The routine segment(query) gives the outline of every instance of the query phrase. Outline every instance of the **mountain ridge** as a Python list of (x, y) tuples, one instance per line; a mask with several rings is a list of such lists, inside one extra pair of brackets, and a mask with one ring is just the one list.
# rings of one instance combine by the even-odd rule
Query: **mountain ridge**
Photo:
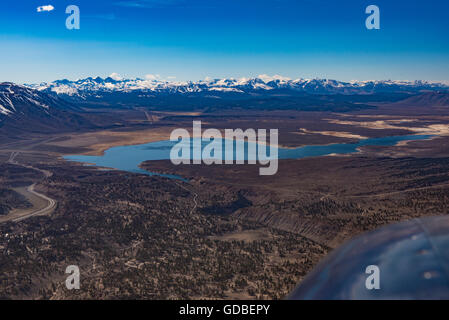
[(440, 107), (449, 106), (449, 92), (435, 91), (437, 92), (429, 92), (418, 95), (413, 96), (400, 102), (400, 104), (405, 105), (412, 106), (431, 105), (435, 107)]
[(26, 132), (36, 132), (34, 133), (69, 131), (79, 128), (90, 127), (90, 122), (80, 115), (81, 109), (66, 100), (22, 85), (18, 85), (10, 82), (4, 82), (0, 84), (0, 130), (4, 133), (10, 134)]
[(449, 86), (442, 83), (423, 81), (394, 81), (390, 80), (378, 81), (354, 81), (348, 82), (326, 79), (290, 79), (278, 76), (271, 77), (262, 75), (254, 78), (242, 78), (238, 79), (230, 78), (208, 80), (177, 82), (153, 79), (114, 79), (110, 77), (103, 78), (99, 77), (90, 77), (73, 81), (64, 79), (46, 83), (25, 85), (36, 90), (59, 95), (76, 96), (82, 99), (94, 93), (129, 92), (143, 92), (157, 94), (195, 94), (214, 93), (220, 95), (232, 94), (237, 95), (267, 94), (271, 95), (280, 92), (288, 92), (292, 94), (341, 94), (345, 95), (358, 94), (393, 93), (403, 92), (412, 93), (418, 93), (428, 91), (449, 90)]

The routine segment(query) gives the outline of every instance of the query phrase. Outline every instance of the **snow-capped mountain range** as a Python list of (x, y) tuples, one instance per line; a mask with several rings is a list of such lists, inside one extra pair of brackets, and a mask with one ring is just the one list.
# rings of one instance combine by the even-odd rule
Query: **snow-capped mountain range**
[(347, 82), (325, 79), (298, 79), (294, 80), (279, 76), (270, 77), (262, 75), (254, 78), (201, 80), (194, 82), (175, 82), (150, 79), (119, 79), (110, 77), (104, 78), (99, 77), (93, 78), (91, 77), (74, 81), (66, 80), (59, 80), (49, 83), (27, 85), (28, 87), (42, 91), (60, 95), (85, 97), (95, 93), (120, 92), (141, 92), (167, 94), (180, 94), (203, 93), (214, 94), (224, 93), (247, 94), (273, 93), (279, 91), (288, 91), (296, 93), (319, 94), (366, 94), (400, 92), (418, 93), (424, 91), (448, 90), (449, 86), (441, 83), (421, 81), (355, 81)]
[(51, 132), (57, 130), (78, 128), (89, 124), (85, 119), (77, 114), (80, 109), (67, 101), (57, 96), (38, 91), (25, 86), (7, 82), (5, 83), (0, 83), (0, 123), (1, 135), (5, 133), (10, 134), (17, 132)]
[(0, 83), (0, 114), (2, 115), (25, 114), (27, 109), (32, 109), (33, 112), (38, 113), (44, 113), (48, 114), (51, 109), (56, 108), (63, 110), (69, 110), (76, 111), (74, 106), (57, 97), (33, 89), (26, 86), (6, 82), (4, 83)]
[[(0, 86), (0, 114), (4, 115), (8, 115), (13, 114), (17, 112), (22, 112), (22, 110), (18, 110), (16, 106), (19, 105), (27, 105), (39, 108), (38, 110), (44, 112), (48, 112), (49, 107), (48, 103), (39, 92), (30, 89), (24, 86), (20, 86), (9, 83), (2, 83)], [(54, 99), (53, 97), (48, 99)]]

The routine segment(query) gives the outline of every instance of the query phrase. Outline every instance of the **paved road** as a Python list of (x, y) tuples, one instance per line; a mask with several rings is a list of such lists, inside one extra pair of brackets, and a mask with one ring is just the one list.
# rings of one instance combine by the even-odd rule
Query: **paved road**
[[(19, 217), (12, 216), (11, 219), (4, 220), (7, 221), (11, 221), (18, 222), (33, 216), (39, 215), (43, 215), (51, 213), (55, 208), (57, 203), (56, 200), (50, 198), (42, 194), (37, 192), (34, 190), (36, 183), (34, 183), (26, 188), (26, 192), (27, 192), (35, 196), (44, 200), (48, 204), (43, 208), (39, 208), (31, 212)], [(18, 163), (15, 159), (20, 152), (12, 152), (7, 162), (8, 163), (21, 166), (27, 168), (35, 170), (43, 173), (45, 177), (51, 177), (52, 175), (51, 171), (41, 169), (26, 165)]]
[(38, 215), (43, 215), (51, 213), (56, 206), (57, 203), (56, 200), (50, 198), (42, 194), (37, 192), (34, 190), (35, 184), (31, 184), (33, 185), (28, 186), (26, 190), (28, 192), (35, 195), (36, 196), (43, 199), (48, 203), (46, 207), (41, 209), (38, 209), (32, 212), (18, 218), (12, 219), (12, 221), (17, 222), (21, 221), (30, 217)]

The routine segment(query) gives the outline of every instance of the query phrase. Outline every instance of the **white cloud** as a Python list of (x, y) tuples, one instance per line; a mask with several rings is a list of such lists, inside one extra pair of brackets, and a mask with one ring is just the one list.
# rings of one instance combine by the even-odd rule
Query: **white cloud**
[(265, 74), (261, 74), (263, 75), (258, 75), (258, 78), (262, 80), (266, 83), (267, 83), (274, 80), (286, 81), (291, 80), (290, 78), (279, 75), (270, 76)]
[(117, 81), (122, 80), (122, 78), (119, 74), (114, 72), (115, 73), (110, 74), (109, 77)]
[(151, 74), (147, 74), (146, 76), (145, 74), (145, 79), (148, 80), (156, 80), (160, 78), (160, 75), (158, 74), (155, 75)]
[(46, 11), (49, 12), (54, 10), (55, 9), (54, 6), (50, 5), (43, 5), (45, 6), (41, 6), (37, 7), (37, 12), (42, 12)]

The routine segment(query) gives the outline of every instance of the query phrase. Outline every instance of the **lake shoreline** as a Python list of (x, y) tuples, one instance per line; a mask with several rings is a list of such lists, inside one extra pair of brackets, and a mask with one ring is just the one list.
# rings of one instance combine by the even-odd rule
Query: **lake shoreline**
[[(116, 146), (105, 150), (101, 156), (87, 155), (71, 155), (63, 156), (63, 159), (96, 166), (102, 168), (109, 168), (136, 173), (140, 173), (150, 175), (162, 175), (160, 174), (146, 171), (139, 166), (144, 162), (155, 160), (170, 160), (170, 151), (178, 142), (167, 140), (160, 141), (141, 144)], [(394, 136), (378, 138), (361, 139), (356, 143), (346, 143), (323, 145), (310, 145), (292, 149), (288, 148), (277, 148), (279, 160), (284, 159), (300, 159), (312, 157), (349, 155), (361, 152), (360, 148), (366, 146), (394, 146), (412, 141), (432, 139), (434, 135), (408, 135), (404, 136)], [(252, 142), (245, 142), (245, 155), (248, 147)], [(175, 177), (167, 176), (168, 178), (183, 179), (182, 177)], [(257, 148), (266, 146), (256, 144)], [(204, 141), (201, 149), (204, 151)], [(246, 163), (249, 157), (245, 157)], [(222, 158), (225, 153), (223, 151)]]

